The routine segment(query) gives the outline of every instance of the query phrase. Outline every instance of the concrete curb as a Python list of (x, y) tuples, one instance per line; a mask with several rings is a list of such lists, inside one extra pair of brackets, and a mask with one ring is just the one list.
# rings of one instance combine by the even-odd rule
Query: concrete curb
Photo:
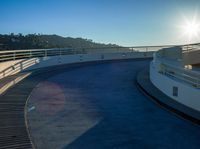
[(137, 74), (136, 82), (139, 87), (144, 94), (150, 97), (154, 101), (162, 107), (182, 118), (190, 121), (196, 124), (200, 125), (200, 112), (186, 106), (172, 99), (163, 93), (151, 83), (149, 76), (149, 68), (146, 68), (142, 70)]

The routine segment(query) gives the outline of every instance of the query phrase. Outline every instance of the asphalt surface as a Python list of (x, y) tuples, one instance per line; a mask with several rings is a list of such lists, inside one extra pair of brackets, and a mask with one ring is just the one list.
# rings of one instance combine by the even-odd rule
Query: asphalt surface
[(36, 148), (52, 148), (75, 149), (128, 149), (139, 148), (166, 149), (170, 148), (183, 149), (196, 149), (200, 147), (200, 127), (178, 117), (160, 107), (142, 93), (138, 88), (135, 82), (137, 72), (149, 65), (149, 60), (134, 61), (109, 63), (90, 65), (74, 69), (67, 69), (63, 72), (55, 75), (40, 82), (34, 89), (29, 97), (28, 108), (28, 119), (31, 136)]

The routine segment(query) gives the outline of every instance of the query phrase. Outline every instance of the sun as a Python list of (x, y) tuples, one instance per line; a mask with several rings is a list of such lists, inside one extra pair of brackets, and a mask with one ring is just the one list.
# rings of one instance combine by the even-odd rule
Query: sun
[(195, 22), (188, 22), (184, 25), (186, 26), (183, 26), (184, 31), (183, 29), (185, 35), (187, 35), (191, 38), (194, 38), (198, 37), (199, 32), (200, 28), (200, 27), (199, 23)]
[(183, 23), (182, 21), (181, 28), (182, 32), (184, 37), (189, 41), (187, 42), (191, 42), (195, 40), (200, 39), (199, 34), (200, 36), (200, 22), (198, 22), (196, 18), (198, 17), (194, 17), (190, 20), (186, 18), (185, 18)]

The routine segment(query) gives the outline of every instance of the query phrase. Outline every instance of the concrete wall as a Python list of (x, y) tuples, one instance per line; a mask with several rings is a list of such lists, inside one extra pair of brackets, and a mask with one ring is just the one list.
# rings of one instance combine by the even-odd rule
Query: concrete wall
[[(150, 66), (150, 79), (153, 84), (161, 91), (168, 96), (180, 103), (184, 104), (184, 105), (194, 109), (200, 111), (200, 89), (198, 89), (176, 79), (171, 78), (160, 73), (159, 74), (156, 66), (157, 66), (156, 64), (152, 62)], [(178, 89), (178, 95), (177, 97), (173, 96), (173, 87), (177, 87)]]
[(178, 46), (179, 47), (174, 47), (166, 48), (162, 49), (157, 52), (156, 52), (160, 57), (165, 58), (172, 59), (173, 60), (182, 59), (182, 48)]
[(35, 58), (28, 59), (16, 60), (5, 62), (0, 63), (0, 79), (7, 76), (15, 74), (19, 72), (41, 68), (50, 66), (54, 66), (63, 64), (67, 64), (80, 62), (99, 61), (110, 60), (123, 59), (142, 58), (146, 58), (151, 57), (153, 56), (153, 52), (131, 52), (127, 53), (108, 53), (104, 54), (100, 53), (88, 54), (65, 55), (59, 56), (53, 56), (49, 57)]
[(195, 51), (185, 52), (183, 55), (183, 61), (185, 65), (187, 65), (200, 64), (200, 57), (199, 59), (200, 55), (200, 50)]

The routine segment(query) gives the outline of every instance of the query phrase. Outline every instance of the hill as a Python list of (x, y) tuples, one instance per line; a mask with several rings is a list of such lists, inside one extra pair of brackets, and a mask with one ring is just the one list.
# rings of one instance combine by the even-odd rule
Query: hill
[(115, 47), (118, 45), (112, 44), (105, 44), (93, 42), (91, 39), (76, 38), (57, 36), (59, 35), (49, 35), (31, 34), (25, 35), (19, 34), (15, 34), (11, 33), (11, 34), (7, 35), (9, 34), (4, 35), (0, 34), (0, 50), (10, 50), (29, 49), (38, 49), (57, 48), (89, 48), (108, 47)]

